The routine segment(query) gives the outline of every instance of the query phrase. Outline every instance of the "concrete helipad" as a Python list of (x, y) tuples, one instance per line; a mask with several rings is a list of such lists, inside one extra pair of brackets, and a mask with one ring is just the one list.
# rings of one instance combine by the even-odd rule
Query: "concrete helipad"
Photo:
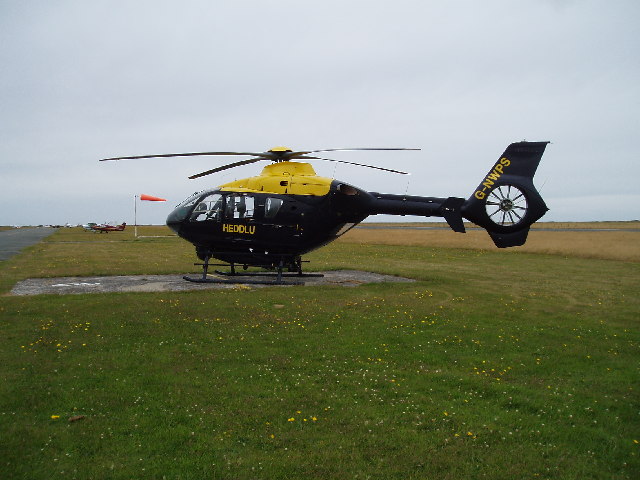
[[(67, 294), (104, 293), (111, 292), (147, 292), (180, 291), (240, 288), (257, 288), (274, 285), (234, 283), (195, 283), (184, 280), (181, 275), (135, 275), (133, 276), (84, 277), (39, 278), (24, 280), (16, 284), (9, 294), (14, 295)], [(325, 275), (321, 277), (296, 277), (284, 279), (304, 282), (304, 286), (325, 285), (337, 285), (347, 287), (355, 287), (362, 284), (369, 283), (400, 282), (414, 282), (411, 279), (362, 271), (342, 270), (338, 271), (316, 272)], [(230, 278), (225, 276), (210, 275), (210, 278), (224, 280)], [(250, 278), (238, 276), (234, 280), (241, 282)], [(262, 280), (275, 280), (271, 277), (267, 278), (257, 277)], [(281, 287), (291, 285), (276, 285)]]

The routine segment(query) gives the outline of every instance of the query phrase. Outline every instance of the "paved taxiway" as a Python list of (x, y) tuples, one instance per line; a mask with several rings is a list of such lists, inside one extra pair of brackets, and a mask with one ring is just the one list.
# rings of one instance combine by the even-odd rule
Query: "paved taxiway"
[(17, 254), (23, 249), (37, 243), (57, 230), (56, 228), (48, 227), (35, 227), (31, 228), (16, 228), (9, 230), (0, 231), (0, 260), (6, 260)]

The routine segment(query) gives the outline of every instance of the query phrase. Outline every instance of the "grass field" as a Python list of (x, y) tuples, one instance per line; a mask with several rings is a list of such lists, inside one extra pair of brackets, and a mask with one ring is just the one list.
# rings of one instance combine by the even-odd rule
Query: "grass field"
[[(431, 246), (424, 238), (411, 239), (405, 231), (356, 231), (309, 256), (313, 270), (353, 268), (416, 278), (416, 283), (355, 287), (284, 287), (187, 292), (15, 297), (6, 295), (18, 279), (39, 276), (187, 273), (195, 259), (191, 245), (177, 238), (134, 238), (132, 232), (102, 235), (64, 229), (0, 265), (0, 416), (0, 477), (5, 478), (295, 479), (299, 478), (452, 479), (484, 478), (635, 479), (640, 471), (640, 346), (639, 315), (640, 267), (635, 256), (635, 236), (625, 240), (617, 259), (593, 258), (592, 251), (612, 249), (608, 237), (591, 237), (597, 246), (574, 243), (553, 254), (479, 247), (444, 248), (460, 235), (442, 231)], [(166, 229), (148, 227), (145, 235), (162, 234)], [(542, 232), (532, 232), (530, 241), (543, 243)]]

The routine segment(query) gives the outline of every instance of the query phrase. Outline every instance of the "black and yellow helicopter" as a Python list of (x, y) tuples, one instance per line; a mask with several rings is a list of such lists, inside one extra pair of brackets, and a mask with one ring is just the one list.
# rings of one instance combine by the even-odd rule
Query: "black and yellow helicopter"
[(402, 174), (406, 172), (379, 167), (319, 157), (318, 153), (344, 151), (374, 151), (419, 150), (400, 148), (360, 148), (295, 151), (285, 147), (277, 147), (262, 153), (246, 152), (207, 152), (149, 155), (109, 158), (100, 161), (168, 157), (209, 156), (244, 156), (248, 158), (188, 177), (192, 179), (260, 161), (271, 161), (258, 176), (238, 180), (194, 194), (182, 202), (169, 214), (166, 223), (172, 230), (195, 246), (197, 255), (203, 262), (203, 277), (183, 277), (188, 280), (199, 282), (234, 282), (209, 278), (207, 272), (212, 258), (230, 265), (229, 276), (237, 275), (236, 267), (262, 267), (276, 273), (276, 281), (259, 281), (253, 283), (283, 283), (282, 276), (309, 276), (302, 272), (302, 255), (332, 242), (371, 215), (379, 214), (442, 217), (455, 232), (465, 232), (464, 218), (486, 229), (498, 248), (524, 245), (530, 226), (549, 210), (533, 183), (533, 178), (548, 142), (522, 142), (510, 144), (468, 199), (456, 197), (441, 198), (387, 194), (366, 191), (338, 180), (318, 176), (307, 160), (324, 160), (362, 166)]

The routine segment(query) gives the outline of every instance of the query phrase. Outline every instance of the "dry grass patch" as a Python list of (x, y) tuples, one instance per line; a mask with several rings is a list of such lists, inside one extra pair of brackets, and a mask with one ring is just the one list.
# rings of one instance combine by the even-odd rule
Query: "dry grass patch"
[[(534, 229), (530, 233), (526, 245), (504, 251), (552, 254), (585, 258), (593, 258), (636, 262), (640, 262), (640, 250), (639, 233), (622, 231), (547, 231)], [(468, 230), (466, 234), (459, 234), (446, 230), (432, 230), (402, 229), (353, 229), (338, 241), (350, 243), (392, 245), (403, 245), (486, 250), (496, 248), (486, 231)]]

